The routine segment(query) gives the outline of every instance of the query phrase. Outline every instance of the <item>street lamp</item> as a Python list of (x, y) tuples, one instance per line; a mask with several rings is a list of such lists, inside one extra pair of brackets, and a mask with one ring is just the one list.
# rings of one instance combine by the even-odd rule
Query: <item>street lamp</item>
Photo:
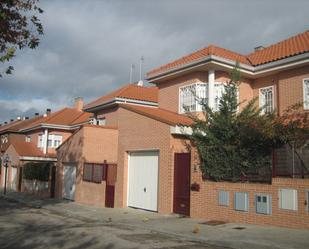
[(10, 162), (10, 158), (8, 154), (7, 153), (4, 157), (4, 161), (3, 159), (4, 163), (5, 171), (5, 175), (4, 190), (4, 196), (6, 193), (7, 181), (7, 177), (8, 163)]

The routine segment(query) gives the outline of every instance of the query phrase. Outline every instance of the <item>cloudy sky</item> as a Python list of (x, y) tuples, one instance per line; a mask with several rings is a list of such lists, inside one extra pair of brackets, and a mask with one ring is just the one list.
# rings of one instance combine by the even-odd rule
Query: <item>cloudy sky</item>
[(139, 77), (138, 66), (140, 57), (144, 56), (144, 72), (201, 48), (211, 44), (215, 44), (244, 54), (249, 53), (258, 45), (268, 45), (309, 29), (309, 0), (213, 0), (151, 0), (112, 0), (108, 1), (100, 0), (41, 0), (40, 5), (45, 11), (41, 17), (45, 32), (40, 45), (36, 50), (28, 50), (20, 51), (11, 63), (15, 69), (13, 76), (4, 76), (0, 81), (0, 122), (26, 115), (31, 116), (37, 111), (42, 112), (47, 108), (54, 110), (73, 104), (74, 97), (82, 96), (87, 102), (129, 82), (130, 68), (131, 63), (137, 64), (133, 80), (137, 81)]

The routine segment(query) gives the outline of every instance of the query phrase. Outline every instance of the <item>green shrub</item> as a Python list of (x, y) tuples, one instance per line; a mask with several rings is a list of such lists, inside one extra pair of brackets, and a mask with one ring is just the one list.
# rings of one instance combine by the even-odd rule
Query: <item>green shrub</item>
[(23, 178), (29, 180), (33, 180), (48, 181), (51, 164), (47, 162), (41, 162), (37, 163), (29, 162), (30, 163), (26, 163), (23, 168)]

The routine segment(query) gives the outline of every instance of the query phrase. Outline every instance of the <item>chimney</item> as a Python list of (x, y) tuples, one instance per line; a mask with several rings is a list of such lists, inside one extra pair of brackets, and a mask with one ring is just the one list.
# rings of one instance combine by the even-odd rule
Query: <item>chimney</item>
[(74, 103), (74, 108), (79, 111), (82, 111), (84, 104), (83, 98), (81, 97), (76, 97)]
[(30, 118), (28, 117), (26, 115), (25, 120), (28, 120)]
[(10, 119), (10, 122), (13, 122), (14, 120), (15, 119)]
[(256, 51), (260, 51), (264, 49), (265, 47), (260, 45), (260, 46), (255, 47), (254, 49), (255, 53)]
[(139, 86), (143, 86), (143, 81), (141, 80), (139, 80), (137, 84)]
[(20, 115), (19, 117), (18, 115), (17, 120), (20, 121), (21, 119)]
[(6, 125), (7, 123), (5, 120), (4, 124)]
[(36, 116), (34, 117), (38, 117), (39, 115), (39, 113), (37, 111), (34, 115)]
[(46, 108), (46, 113), (48, 116), (51, 112), (51, 109), (49, 108), (47, 110)]

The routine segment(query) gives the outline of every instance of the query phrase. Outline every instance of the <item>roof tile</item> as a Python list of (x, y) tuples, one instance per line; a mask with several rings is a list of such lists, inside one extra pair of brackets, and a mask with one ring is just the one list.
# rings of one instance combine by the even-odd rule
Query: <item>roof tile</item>
[(91, 102), (84, 107), (84, 110), (86, 110), (103, 104), (118, 97), (119, 98), (131, 99), (136, 100), (152, 102), (158, 102), (158, 88), (156, 87), (148, 87), (138, 86), (135, 84), (128, 84), (114, 91), (95, 100)]

